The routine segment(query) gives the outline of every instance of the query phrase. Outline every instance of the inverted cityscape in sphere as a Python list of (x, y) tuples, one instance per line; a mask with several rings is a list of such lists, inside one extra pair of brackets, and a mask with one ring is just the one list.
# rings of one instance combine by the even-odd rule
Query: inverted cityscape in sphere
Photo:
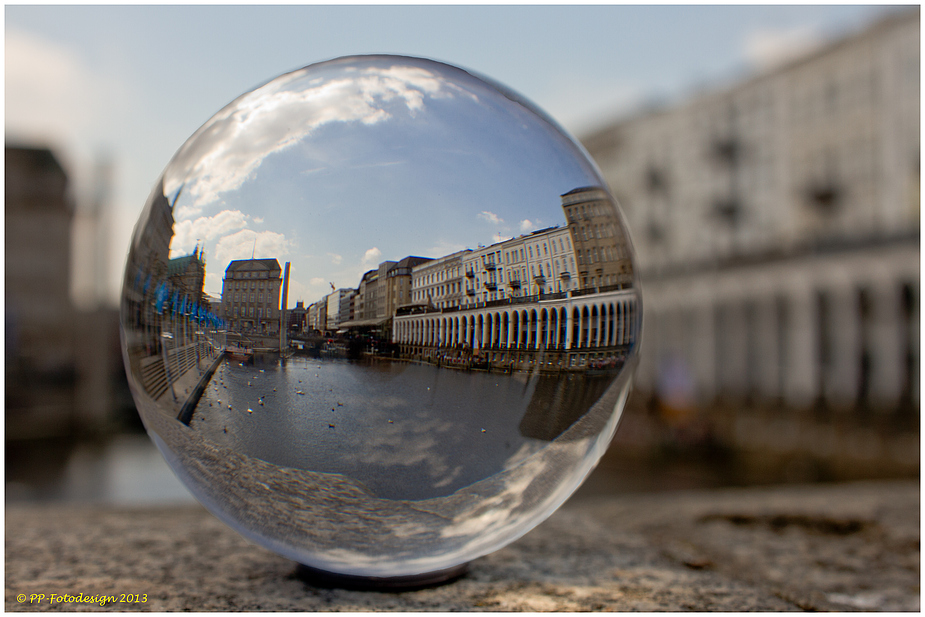
[(635, 365), (641, 306), (629, 237), (619, 209), (587, 154), (557, 124), (515, 93), (463, 70), (430, 60), (391, 56), (359, 56), (319, 63), (280, 77), (240, 97), (214, 116), (183, 145), (165, 169), (136, 226), (126, 267), (121, 313), (124, 357), (135, 401), (147, 430), (175, 472), (206, 507), (245, 536), (313, 569), (346, 575), (386, 578), (445, 571), (506, 545), (549, 516), (579, 486), (608, 446), (619, 421)]

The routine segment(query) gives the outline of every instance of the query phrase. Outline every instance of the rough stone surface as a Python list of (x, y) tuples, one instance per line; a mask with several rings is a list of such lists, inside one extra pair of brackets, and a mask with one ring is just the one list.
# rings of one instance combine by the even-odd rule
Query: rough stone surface
[[(585, 498), (571, 501), (541, 526), (506, 548), (473, 562), (465, 578), (437, 587), (394, 594), (314, 587), (295, 577), (295, 564), (247, 541), (198, 506), (138, 509), (66, 506), (9, 506), (6, 511), (6, 610), (305, 611), (659, 611), (920, 610), (920, 491), (917, 482), (872, 483), (741, 489)], [(50, 594), (115, 595), (118, 601), (105, 605), (50, 600)], [(145, 602), (119, 602), (121, 594), (146, 594)], [(19, 602), (18, 595), (46, 594), (41, 601)]]

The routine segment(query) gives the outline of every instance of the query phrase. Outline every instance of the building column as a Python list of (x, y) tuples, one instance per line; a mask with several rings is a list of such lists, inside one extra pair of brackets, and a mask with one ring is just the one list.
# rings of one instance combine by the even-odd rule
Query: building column
[(744, 397), (748, 392), (749, 385), (748, 378), (749, 374), (748, 365), (749, 358), (748, 347), (748, 325), (745, 307), (741, 300), (735, 300), (719, 305), (716, 315), (717, 355), (717, 365), (720, 370), (718, 377), (718, 385), (722, 393), (738, 398)]
[(660, 331), (659, 333), (660, 316), (652, 307), (651, 301), (647, 306), (643, 327), (644, 331), (642, 347), (639, 353), (639, 362), (635, 377), (636, 384), (642, 391), (655, 392), (657, 373), (657, 365), (656, 356), (659, 345)]
[(778, 356), (779, 347), (777, 343), (779, 336), (779, 327), (775, 302), (773, 297), (757, 298), (753, 311), (753, 327), (755, 386), (759, 395), (766, 399), (777, 399), (781, 394), (779, 389), (780, 379), (779, 371), (780, 363)]
[(883, 281), (871, 287), (870, 326), (865, 346), (870, 350), (871, 359), (870, 374), (870, 400), (873, 405), (886, 409), (896, 405), (901, 397), (906, 368), (904, 356), (903, 321), (901, 306), (901, 287), (893, 281)]
[(861, 369), (862, 342), (861, 337), (861, 319), (858, 292), (852, 285), (828, 292), (828, 323), (823, 322), (819, 325), (828, 329), (824, 336), (830, 343), (826, 373), (823, 377), (823, 393), (827, 401), (838, 408), (849, 408), (856, 403), (858, 395), (858, 379)]
[(782, 332), (785, 356), (781, 358), (781, 366), (784, 370), (783, 379), (784, 401), (796, 407), (804, 407), (810, 405), (818, 394), (818, 334), (816, 330), (817, 321), (815, 313), (816, 307), (811, 289), (801, 289), (793, 291), (785, 300), (784, 313), (786, 317)]
[(598, 306), (598, 318), (599, 322), (598, 333), (596, 343), (596, 347), (600, 348), (606, 346), (607, 334), (607, 307), (605, 303)]
[(519, 311), (520, 317), (520, 326), (521, 330), (520, 337), (520, 348), (525, 350), (529, 349), (530, 334), (529, 315), (527, 311)]
[(558, 325), (558, 309), (549, 309), (547, 312), (547, 326), (548, 332), (547, 345), (547, 349), (553, 350), (557, 347)]
[(571, 309), (570, 305), (566, 305), (560, 313), (560, 318), (563, 322), (564, 334), (561, 336), (564, 348), (568, 351), (571, 341)]

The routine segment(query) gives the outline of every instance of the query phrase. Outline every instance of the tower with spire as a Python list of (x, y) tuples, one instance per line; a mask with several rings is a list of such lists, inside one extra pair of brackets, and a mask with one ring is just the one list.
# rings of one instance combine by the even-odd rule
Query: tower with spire
[(190, 301), (199, 304), (204, 304), (206, 300), (204, 293), (204, 282), (206, 267), (204, 253), (197, 242), (192, 254), (179, 257), (169, 260), (167, 272), (169, 283), (181, 296), (186, 295)]

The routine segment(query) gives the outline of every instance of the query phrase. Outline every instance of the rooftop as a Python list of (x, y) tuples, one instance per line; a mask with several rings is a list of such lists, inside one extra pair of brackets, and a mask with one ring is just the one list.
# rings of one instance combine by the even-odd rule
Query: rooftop
[(226, 269), (226, 272), (239, 271), (281, 271), (280, 265), (277, 259), (273, 258), (261, 259), (237, 260), (231, 261)]

